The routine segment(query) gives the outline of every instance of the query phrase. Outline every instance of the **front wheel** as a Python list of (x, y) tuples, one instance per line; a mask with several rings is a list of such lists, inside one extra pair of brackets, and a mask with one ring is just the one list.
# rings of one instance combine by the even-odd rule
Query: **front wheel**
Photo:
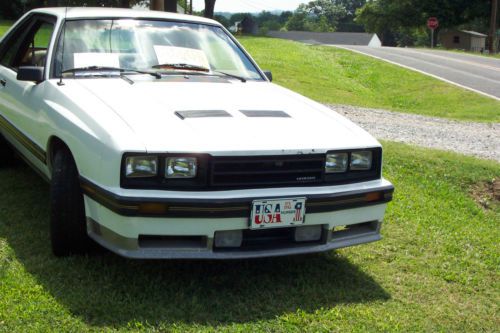
[(50, 195), (50, 231), (52, 250), (55, 256), (67, 256), (73, 254), (82, 254), (87, 253), (90, 248), (91, 241), (87, 234), (85, 216), (84, 200), (79, 181), (79, 176), (77, 168), (71, 153), (66, 149), (59, 149), (54, 155)]
[(9, 166), (14, 164), (15, 158), (16, 158), (15, 153), (9, 142), (0, 134), (0, 166)]

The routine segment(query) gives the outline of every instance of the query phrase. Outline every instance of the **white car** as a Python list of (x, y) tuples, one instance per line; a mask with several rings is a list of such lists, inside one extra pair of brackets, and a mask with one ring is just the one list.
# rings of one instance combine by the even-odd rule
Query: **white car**
[(52, 250), (56, 256), (85, 252), (92, 243), (91, 239), (119, 255), (132, 258), (181, 258), (226, 259), (276, 256), (325, 251), (379, 240), (383, 217), (394, 188), (382, 175), (382, 149), (380, 144), (364, 130), (322, 105), (272, 83), (270, 73), (262, 71), (238, 42), (217, 22), (203, 18), (158, 12), (97, 8), (53, 8), (29, 11), (7, 32), (0, 42), (0, 122), (2, 162), (8, 161), (7, 145), (11, 146), (50, 183), (50, 221)]

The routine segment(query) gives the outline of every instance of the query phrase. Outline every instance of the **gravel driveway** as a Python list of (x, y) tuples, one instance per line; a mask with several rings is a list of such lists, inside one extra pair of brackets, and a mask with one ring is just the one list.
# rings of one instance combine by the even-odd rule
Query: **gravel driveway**
[(500, 123), (480, 123), (456, 121), (418, 115), (400, 113), (382, 110), (340, 105), (326, 105), (331, 109), (345, 116), (362, 127), (377, 138), (381, 139), (408, 143), (426, 147), (448, 150), (472, 156), (500, 161)]

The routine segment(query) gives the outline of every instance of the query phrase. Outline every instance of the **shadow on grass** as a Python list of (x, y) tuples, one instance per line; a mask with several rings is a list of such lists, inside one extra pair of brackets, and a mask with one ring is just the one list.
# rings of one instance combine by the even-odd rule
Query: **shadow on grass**
[(150, 324), (181, 322), (203, 324), (221, 324), (272, 319), (280, 315), (301, 310), (310, 312), (344, 303), (356, 303), (387, 299), (391, 296), (368, 275), (344, 258), (333, 253), (328, 254), (241, 261), (139, 261), (127, 260), (107, 252), (99, 255), (58, 259), (51, 255), (48, 237), (48, 185), (22, 163), (17, 169), (0, 169), (0, 237), (5, 237), (17, 258), (25, 268), (55, 299), (72, 313), (91, 325), (122, 327), (131, 321), (146, 322)]

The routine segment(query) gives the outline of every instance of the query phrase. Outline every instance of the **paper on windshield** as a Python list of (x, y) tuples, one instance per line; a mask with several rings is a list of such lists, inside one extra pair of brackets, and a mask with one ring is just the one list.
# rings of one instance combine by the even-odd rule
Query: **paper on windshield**
[(160, 45), (154, 45), (154, 48), (158, 62), (158, 64), (186, 64), (198, 66), (210, 69), (209, 61), (207, 57), (203, 51), (197, 49)]
[(99, 53), (95, 52), (93, 53), (74, 53), (74, 68), (88, 67), (91, 66), (114, 67), (119, 68), (120, 66), (119, 53)]

